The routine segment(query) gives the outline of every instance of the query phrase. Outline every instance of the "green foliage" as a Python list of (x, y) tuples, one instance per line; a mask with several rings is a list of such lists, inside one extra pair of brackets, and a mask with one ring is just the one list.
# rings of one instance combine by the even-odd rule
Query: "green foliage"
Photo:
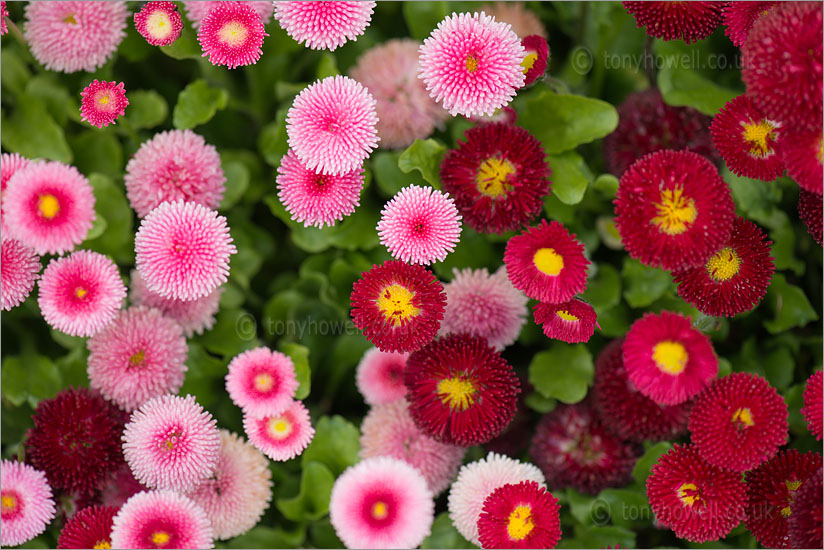
[(336, 476), (340, 475), (345, 469), (358, 461), (359, 445), (359, 432), (357, 428), (340, 416), (336, 415), (331, 417), (321, 417), (317, 422), (315, 435), (312, 442), (302, 455), (302, 463), (305, 469), (306, 463), (317, 462), (324, 464)]
[(578, 146), (606, 136), (616, 128), (618, 121), (617, 112), (613, 106), (601, 100), (575, 95), (561, 95), (547, 90), (539, 93), (533, 93), (525, 100), (523, 112), (519, 116), (519, 122), (541, 141), (547, 153), (556, 154), (571, 150)]
[(577, 403), (583, 399), (592, 380), (594, 371), (592, 357), (586, 346), (581, 344), (570, 345), (560, 344), (553, 344), (549, 350), (535, 354), (529, 366), (529, 380), (539, 394), (547, 398), (554, 398), (564, 403)]
[(426, 182), (436, 188), (440, 188), (439, 168), (446, 149), (443, 145), (433, 139), (417, 140), (408, 148), (402, 153), (398, 159), (398, 167), (403, 173), (407, 174), (413, 170), (417, 170)]
[(201, 79), (190, 84), (181, 91), (174, 109), (173, 118), (173, 125), (179, 129), (190, 129), (210, 121), (218, 111), (225, 108), (229, 98), (227, 90), (211, 87), (206, 81)]

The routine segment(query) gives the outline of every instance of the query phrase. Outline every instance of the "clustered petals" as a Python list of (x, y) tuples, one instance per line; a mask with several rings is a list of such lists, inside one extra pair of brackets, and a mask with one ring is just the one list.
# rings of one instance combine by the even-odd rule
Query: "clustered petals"
[(300, 455), (313, 439), (315, 431), (311, 424), (309, 412), (301, 401), (293, 400), (283, 412), (273, 415), (255, 416), (248, 414), (244, 414), (243, 421), (244, 430), (251, 444), (255, 446), (271, 459), (277, 461), (288, 461)]
[(41, 268), (40, 258), (35, 252), (14, 239), (8, 238), (3, 238), (0, 244), (0, 301), (2, 310), (7, 311), (21, 304), (29, 295), (33, 289)]
[(281, 26), (293, 39), (311, 49), (326, 49), (333, 51), (347, 42), (356, 40), (364, 31), (369, 24), (376, 2), (368, 1), (334, 1), (312, 2), (274, 1), (275, 12), (274, 16)]
[(550, 549), (556, 546), (561, 537), (560, 508), (558, 501), (551, 493), (534, 481), (526, 481), (516, 484), (508, 484), (497, 488), (484, 499), (483, 511), (478, 521), (479, 540), (483, 549), (514, 548), (541, 548)]
[(183, 27), (181, 16), (174, 1), (156, 0), (145, 3), (142, 9), (134, 14), (134, 21), (135, 27), (139, 34), (145, 38), (149, 44), (157, 46), (168, 46), (175, 42), (180, 35)]
[(208, 57), (212, 65), (225, 66), (230, 69), (246, 65), (255, 64), (263, 53), (262, 46), (264, 38), (269, 35), (265, 32), (263, 22), (249, 2), (223, 1), (214, 3), (200, 23), (197, 37), (203, 51), (202, 57)]
[(247, 414), (255, 416), (266, 416), (279, 415), (292, 405), (292, 400), (299, 385), (296, 378), (295, 367), (290, 357), (282, 353), (261, 347), (246, 351), (235, 357), (229, 364), (226, 379), (226, 390), (233, 402)]
[(213, 530), (205, 511), (188, 497), (176, 492), (165, 490), (141, 492), (131, 497), (120, 509), (113, 519), (111, 542), (111, 548), (133, 549), (154, 548), (176, 548), (209, 549), (214, 547), (213, 538)]
[(55, 505), (51, 489), (43, 473), (29, 465), (21, 462), (3, 459), (0, 465), (0, 498), (2, 498), (2, 530), (0, 530), (0, 545), (6, 547), (19, 545), (35, 537), (44, 531), (55, 515)]
[(560, 340), (567, 343), (581, 343), (589, 341), (593, 334), (597, 324), (595, 311), (590, 304), (578, 299), (573, 299), (567, 302), (558, 304), (540, 302), (534, 308), (534, 319), (537, 324), (542, 325), (543, 332), (547, 337)]
[(115, 123), (116, 119), (124, 114), (129, 102), (125, 92), (125, 86), (123, 82), (118, 83), (114, 81), (108, 82), (95, 79), (81, 93), (81, 120), (87, 121), (93, 126), (101, 128)]
[(648, 35), (665, 41), (681, 39), (689, 44), (703, 39), (710, 35), (718, 26), (721, 22), (723, 8), (728, 4), (723, 1), (703, 1), (674, 3), (665, 1), (624, 1), (623, 4), (627, 11), (634, 16), (638, 28), (645, 27)]

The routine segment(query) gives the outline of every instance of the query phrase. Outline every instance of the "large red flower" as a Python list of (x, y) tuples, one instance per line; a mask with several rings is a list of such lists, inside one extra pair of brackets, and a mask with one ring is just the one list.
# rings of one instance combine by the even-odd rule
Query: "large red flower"
[(803, 399), (804, 405), (800, 411), (806, 420), (809, 431), (815, 436), (816, 440), (821, 440), (824, 433), (824, 408), (822, 390), (822, 379), (824, 376), (823, 371), (819, 370), (811, 375), (806, 384), (803, 394)]
[(94, 505), (82, 509), (76, 512), (64, 526), (59, 535), (57, 545), (57, 549), (88, 549), (111, 548), (111, 534), (113, 519), (119, 508), (115, 507)]
[(728, 2), (726, 7), (723, 10), (723, 22), (726, 27), (725, 33), (731, 40), (734, 45), (741, 46), (746, 39), (750, 31), (758, 18), (765, 14), (775, 5), (780, 2), (774, 1), (738, 1), (736, 2)]
[(551, 493), (534, 481), (525, 481), (520, 483), (502, 485), (490, 493), (484, 500), (483, 509), (477, 523), (480, 543), (483, 549), (526, 549), (535, 548), (550, 549), (556, 546), (561, 537), (560, 508), (558, 501)]
[(815, 193), (820, 196), (824, 191), (824, 176), (822, 172), (824, 165), (824, 142), (822, 132), (820, 128), (816, 131), (800, 131), (790, 130), (782, 138), (779, 148), (779, 153), (789, 176), (804, 190)]
[(791, 545), (795, 548), (819, 548), (823, 546), (822, 535), (822, 520), (824, 513), (822, 502), (822, 471), (820, 468), (804, 485), (797, 493), (792, 513), (789, 518), (788, 525)]
[(679, 2), (657, 1), (624, 1), (623, 4), (627, 11), (634, 16), (638, 27), (646, 27), (646, 31), (649, 36), (667, 41), (681, 39), (689, 44), (707, 37), (717, 28), (721, 21), (722, 10), (728, 2), (720, 1), (701, 1)]

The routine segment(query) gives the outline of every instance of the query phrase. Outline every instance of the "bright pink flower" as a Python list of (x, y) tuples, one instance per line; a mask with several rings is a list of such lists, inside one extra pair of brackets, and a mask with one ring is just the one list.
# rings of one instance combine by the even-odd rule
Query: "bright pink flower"
[(740, 46), (743, 44), (756, 21), (778, 3), (777, 1), (739, 1), (737, 2), (730, 2), (722, 9), (723, 19), (723, 23), (726, 27), (725, 32), (735, 46)]
[[(188, 19), (192, 22), (192, 26), (196, 29), (200, 26), (201, 22), (211, 9), (223, 2), (217, 1), (205, 1), (201, 0), (193, 1), (183, 1)], [(273, 9), (273, 2), (264, 0), (252, 0), (243, 2), (249, 5), (261, 19), (264, 24), (269, 23), (272, 17)]]
[(279, 415), (285, 412), (291, 405), (299, 384), (296, 378), (295, 365), (287, 355), (261, 347), (243, 352), (232, 359), (228, 366), (228, 373), (226, 377), (226, 389), (233, 402), (247, 414), (255, 417)]
[(281, 414), (268, 416), (256, 417), (244, 414), (243, 421), (244, 428), (250, 443), (259, 449), (272, 460), (281, 461), (291, 460), (302, 453), (313, 439), (315, 431), (311, 424), (309, 412), (301, 401), (295, 401)]
[(522, 38), (521, 43), (525, 50), (525, 56), (521, 64), (522, 70), (525, 76), (525, 86), (531, 84), (543, 76), (547, 68), (548, 63), (549, 51), (547, 40), (543, 37), (538, 35), (532, 35)]
[(350, 40), (354, 41), (361, 35), (369, 24), (376, 2), (368, 1), (325, 1), (313, 2), (275, 1), (275, 18), (281, 26), (293, 39), (311, 49), (326, 49), (333, 51)]
[(2, 503), (0, 518), (0, 545), (5, 547), (19, 545), (35, 537), (44, 531), (56, 513), (51, 490), (43, 473), (24, 463), (4, 459), (0, 465), (0, 496)]
[(93, 126), (101, 128), (115, 123), (116, 119), (124, 114), (129, 101), (125, 94), (124, 82), (117, 83), (114, 81), (108, 82), (95, 79), (81, 93), (82, 100), (80, 109), (81, 115), (81, 120), (89, 122)]
[(453, 115), (492, 115), (495, 110), (508, 104), (526, 81), (521, 64), (525, 56), (525, 51), (517, 35), (511, 30), (509, 25), (481, 12), (472, 14), (464, 13), (446, 17), (424, 42), (420, 49), (420, 76), (424, 81), (431, 96)]
[(403, 382), (403, 373), (409, 353), (385, 352), (373, 347), (366, 351), (357, 367), (356, 376), (356, 385), (366, 403), (373, 406), (392, 402), (403, 398), (406, 393), (406, 388)]
[(180, 35), (183, 27), (181, 16), (174, 2), (160, 0), (145, 3), (140, 11), (134, 14), (134, 22), (136, 30), (151, 44), (157, 46), (166, 46), (175, 42)]
[(216, 66), (224, 65), (231, 69), (245, 65), (255, 64), (262, 54), (262, 46), (264, 38), (269, 35), (265, 32), (262, 20), (248, 2), (226, 1), (216, 3), (201, 21), (198, 32), (198, 39), (203, 51), (202, 57), (209, 57), (209, 61)]
[(32, 291), (41, 269), (41, 265), (39, 256), (16, 240), (3, 237), (1, 246), (0, 259), (0, 306), (3, 310), (8, 311), (22, 303)]
[(2, 203), (8, 182), (16, 172), (28, 166), (30, 160), (16, 153), (3, 153), (0, 159), (0, 232), (4, 235), (9, 235), (5, 217), (2, 213)]
[(129, 499), (118, 512), (113, 521), (111, 548), (123, 549), (173, 548), (182, 549), (210, 549), (214, 547), (212, 526), (204, 510), (189, 498), (175, 492), (163, 490), (138, 493)]
[(5, 35), (8, 31), (7, 24), (5, 18), (9, 16), (9, 12), (8, 12), (5, 0), (0, 3), (0, 35)]
[(80, 250), (66, 257), (51, 260), (42, 275), (39, 285), (38, 303), (44, 318), (51, 327), (71, 335), (85, 337), (92, 336), (100, 331), (114, 319), (126, 295), (126, 289), (115, 264), (107, 256), (87, 250)]
[(534, 321), (542, 326), (544, 333), (547, 337), (570, 343), (579, 343), (588, 342), (594, 332), (597, 322), (597, 315), (591, 305), (579, 299), (574, 299), (562, 304), (538, 303), (534, 308)]

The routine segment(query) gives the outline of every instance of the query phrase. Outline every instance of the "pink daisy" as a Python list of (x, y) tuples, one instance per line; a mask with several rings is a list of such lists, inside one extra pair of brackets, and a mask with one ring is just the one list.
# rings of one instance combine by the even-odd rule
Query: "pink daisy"
[(98, 2), (76, 1), (54, 1), (52, 2), (31, 2), (26, 5), (25, 12), (26, 20), (24, 30), (25, 38), (34, 57), (49, 70), (71, 73), (81, 71), (92, 72), (103, 65), (112, 55), (125, 36), (129, 10), (125, 1)]
[(250, 443), (259, 449), (272, 460), (279, 461), (291, 460), (302, 453), (313, 439), (315, 431), (311, 424), (309, 412), (301, 401), (295, 400), (283, 413), (276, 415), (257, 417), (244, 414), (243, 421), (244, 428)]
[(784, 135), (779, 147), (779, 155), (786, 168), (787, 174), (803, 189), (821, 196), (824, 191), (824, 135), (820, 129), (812, 132), (800, 131), (789, 131)]
[(306, 227), (311, 226), (321, 227), (325, 225), (332, 226), (345, 217), (351, 215), (359, 204), (359, 196), (364, 184), (364, 173), (362, 165), (352, 171), (336, 175), (318, 174), (304, 166), (291, 149), (282, 157), (277, 176), (278, 197), (293, 219)]
[(562, 304), (539, 303), (534, 308), (534, 319), (536, 323), (542, 325), (543, 332), (547, 337), (560, 340), (569, 343), (587, 343), (594, 333), (597, 322), (597, 316), (591, 305), (579, 299), (574, 299)]
[(417, 469), (424, 477), (432, 494), (437, 495), (447, 488), (455, 476), (466, 452), (466, 448), (439, 442), (427, 435), (417, 427), (409, 412), (409, 404), (402, 398), (391, 402), (373, 406), (361, 424), (360, 455), (363, 459), (381, 456), (388, 456), (402, 460)]
[(9, 16), (9, 13), (6, 6), (6, 1), (4, 0), (0, 3), (0, 35), (5, 35), (8, 31), (7, 24), (5, 18)]
[(133, 270), (131, 274), (130, 292), (129, 296), (133, 304), (139, 306), (144, 306), (160, 310), (165, 316), (174, 320), (180, 325), (186, 337), (191, 337), (195, 334), (200, 334), (214, 326), (216, 314), (219, 308), (220, 300), (224, 287), (219, 287), (206, 296), (194, 300), (184, 301), (168, 298), (164, 298), (148, 289), (137, 271)]
[(376, 2), (370, 1), (324, 1), (312, 2), (274, 1), (275, 17), (281, 26), (293, 39), (311, 49), (326, 49), (333, 51), (350, 40), (354, 41), (361, 35), (369, 24)]
[(347, 548), (415, 548), (429, 535), (434, 518), (434, 502), (425, 480), (419, 471), (403, 461), (388, 457), (367, 458), (347, 469), (336, 481), (333, 487), (329, 504), (330, 520), (338, 536)]
[(289, 357), (279, 352), (261, 347), (246, 351), (233, 358), (229, 364), (226, 378), (226, 389), (233, 402), (247, 414), (256, 417), (280, 415), (290, 407), (299, 385), (296, 376), (294, 364)]
[(30, 160), (16, 153), (3, 153), (0, 159), (0, 233), (8, 235), (5, 217), (2, 213), (2, 202), (4, 198), (7, 183), (16, 172), (28, 166)]
[[(201, 0), (193, 1), (183, 1), (188, 19), (192, 22), (192, 27), (196, 29), (200, 26), (201, 22), (211, 9), (223, 2), (217, 1), (205, 1)], [(261, 19), (264, 24), (269, 23), (272, 17), (273, 9), (273, 2), (266, 0), (262, 1), (258, 0), (244, 1), (244, 3), (249, 5)]]
[(101, 128), (115, 123), (116, 119), (124, 114), (129, 101), (125, 94), (124, 82), (117, 83), (114, 81), (108, 82), (95, 79), (81, 93), (81, 120), (89, 122), (93, 126)]
[(237, 253), (224, 216), (199, 204), (179, 200), (160, 204), (143, 219), (135, 238), (136, 267), (147, 288), (163, 297), (186, 301), (197, 299), (208, 295), (228, 280), (230, 255)]
[(174, 2), (160, 0), (148, 2), (143, 5), (142, 9), (134, 14), (134, 21), (135, 27), (139, 34), (145, 38), (149, 44), (157, 46), (167, 46), (175, 42), (181, 33), (183, 26), (181, 17)]
[(403, 373), (409, 353), (386, 352), (374, 347), (366, 351), (357, 367), (356, 376), (356, 386), (368, 405), (378, 405), (400, 400), (406, 393), (406, 388), (403, 382)]
[(392, 257), (401, 261), (427, 265), (436, 261), (443, 261), (459, 241), (461, 228), (461, 218), (452, 198), (447, 194), (429, 187), (411, 185), (402, 189), (384, 206), (377, 228), (381, 243), (386, 246)]
[(453, 115), (492, 115), (495, 110), (508, 104), (526, 81), (521, 65), (526, 53), (518, 37), (511, 29), (509, 25), (481, 12), (472, 14), (464, 13), (446, 17), (424, 42), (420, 49), (420, 75), (432, 97)]
[(95, 199), (92, 188), (87, 179), (74, 167), (58, 162), (37, 161), (18, 171), (9, 180), (3, 197), (5, 225), (10, 231), (10, 235), (39, 254), (60, 254), (70, 251), (84, 240), (95, 219)]
[(725, 32), (735, 46), (741, 46), (755, 23), (760, 17), (768, 12), (778, 2), (774, 1), (741, 1), (737, 2), (730, 2), (722, 9), (723, 23), (726, 27)]
[(19, 241), (3, 237), (1, 246), (0, 259), (0, 301), (2, 310), (8, 311), (22, 303), (31, 292), (39, 275), (41, 268), (40, 257), (32, 250), (22, 245)]
[(173, 320), (164, 316), (159, 310), (136, 306), (120, 312), (113, 322), (86, 342), (89, 352), (87, 372), (91, 388), (99, 391), (107, 399), (126, 411), (131, 412), (150, 399), (169, 393), (177, 393), (184, 381), (188, 348), (181, 327)]
[(318, 81), (303, 89), (295, 98), (286, 118), (288, 143), (300, 161), (309, 169), (320, 173), (337, 175), (357, 170), (376, 147), (379, 140), (376, 126), (378, 118), (375, 112), (375, 100), (365, 87), (351, 78), (337, 75)]
[(188, 549), (209, 549), (214, 547), (212, 527), (204, 510), (189, 498), (175, 492), (162, 490), (137, 493), (127, 501), (114, 517), (111, 540), (111, 547), (121, 549), (144, 549), (165, 548)]
[(44, 318), (51, 327), (71, 335), (85, 337), (92, 336), (100, 331), (114, 319), (126, 295), (126, 290), (117, 268), (111, 259), (101, 254), (86, 250), (80, 250), (66, 257), (51, 260), (43, 273), (39, 283), (38, 303)]
[(43, 473), (22, 462), (3, 460), (0, 466), (0, 498), (2, 502), (0, 518), (0, 545), (5, 547), (19, 545), (35, 537), (44, 531), (56, 512), (51, 490)]
[(132, 414), (122, 436), (124, 456), (137, 480), (148, 487), (183, 492), (191, 491), (215, 472), (220, 445), (220, 436), (212, 415), (196, 402), (193, 396), (180, 397), (173, 395), (164, 395), (150, 400)]
[(198, 33), (198, 39), (203, 51), (202, 57), (209, 57), (209, 61), (216, 66), (224, 65), (231, 69), (245, 65), (255, 64), (262, 54), (262, 46), (264, 38), (269, 35), (265, 32), (263, 22), (249, 2), (224, 1), (215, 3), (215, 6), (210, 8), (207, 14), (200, 22)]
[(441, 336), (464, 333), (485, 338), (488, 344), (499, 351), (514, 343), (526, 321), (528, 298), (511, 284), (507, 276), (505, 268), (501, 267), (494, 273), (490, 275), (486, 268), (477, 269), (465, 268), (461, 270), (453, 269), (453, 280), (444, 286), (447, 298), (447, 304), (439, 333)]

